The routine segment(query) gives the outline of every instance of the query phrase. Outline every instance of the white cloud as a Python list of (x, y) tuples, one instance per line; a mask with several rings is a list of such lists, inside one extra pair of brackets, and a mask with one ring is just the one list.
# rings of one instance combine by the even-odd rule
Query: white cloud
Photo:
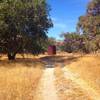
[(54, 23), (54, 27), (59, 28), (63, 28), (63, 29), (67, 27), (66, 24), (60, 23)]
[(55, 28), (65, 29), (67, 27), (66, 24), (61, 22), (60, 19), (53, 17), (51, 18), (53, 22)]
[(54, 17), (50, 18), (53, 20), (51, 21), (57, 21), (58, 19)]

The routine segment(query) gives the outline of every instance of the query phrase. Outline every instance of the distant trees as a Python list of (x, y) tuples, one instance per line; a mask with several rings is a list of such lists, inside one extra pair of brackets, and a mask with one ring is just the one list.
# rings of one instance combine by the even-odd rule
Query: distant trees
[(61, 47), (63, 51), (70, 52), (68, 53), (76, 52), (80, 52), (89, 53), (94, 52), (98, 50), (98, 47), (97, 47), (95, 38), (93, 38), (90, 36), (86, 34), (80, 34), (73, 32), (75, 33), (71, 32), (73, 33), (65, 33), (63, 34), (64, 38), (64, 41), (62, 47)]
[(79, 38), (80, 40), (79, 34), (73, 33), (66, 32), (68, 33), (64, 33), (62, 34), (64, 38), (64, 40), (62, 48), (63, 50), (70, 53), (78, 50), (79, 48)]
[(57, 42), (55, 38), (51, 37), (49, 38), (48, 39), (48, 45), (56, 45), (56, 41)]
[(43, 51), (43, 46), (47, 37), (46, 32), (47, 34), (48, 29), (53, 26), (52, 22), (49, 16), (49, 13), (50, 9), (47, 3), (46, 4), (46, 0), (40, 0), (42, 1), (36, 0), (4, 0), (0, 1), (0, 52), (2, 52), (7, 53), (9, 60), (14, 60), (17, 53), (28, 52), (34, 54), (38, 54)]
[(64, 33), (64, 41), (63, 50), (67, 51), (68, 52), (78, 52), (80, 51), (85, 53), (89, 53), (98, 51), (100, 48), (100, 0), (92, 0), (88, 5), (86, 14), (84, 16), (80, 16), (79, 19), (77, 26), (77, 32), (73, 33)]
[(85, 44), (89, 45), (88, 48), (90, 47), (91, 50), (96, 51), (99, 49), (100, 49), (100, 0), (92, 0), (88, 5), (87, 12), (85, 16), (81, 16), (79, 19), (79, 20), (77, 27), (79, 32), (80, 30), (84, 32), (82, 33), (87, 35), (84, 35), (88, 37), (87, 39), (87, 43)]
[(82, 16), (80, 16), (79, 21), (77, 27), (78, 25), (77, 29), (78, 27), (78, 30), (82, 30), (84, 34), (85, 33), (95, 35), (99, 34), (100, 36), (100, 0), (92, 0), (88, 5), (88, 6), (87, 10), (86, 15)]

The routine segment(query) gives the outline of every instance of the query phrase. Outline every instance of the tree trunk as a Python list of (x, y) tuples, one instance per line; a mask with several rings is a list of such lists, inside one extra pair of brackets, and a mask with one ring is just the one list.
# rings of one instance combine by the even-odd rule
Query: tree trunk
[(16, 54), (8, 53), (8, 60), (15, 60), (15, 58)]

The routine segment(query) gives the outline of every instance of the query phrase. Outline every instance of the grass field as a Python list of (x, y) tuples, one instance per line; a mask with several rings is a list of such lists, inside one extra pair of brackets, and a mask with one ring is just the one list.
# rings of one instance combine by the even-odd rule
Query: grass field
[(1, 59), (0, 64), (0, 100), (35, 100), (35, 91), (37, 87), (39, 79), (41, 78), (42, 74), (43, 64), (39, 61), (36, 59), (32, 59), (32, 57), (25, 59), (20, 58), (22, 57), (17, 58), (16, 61), (8, 61), (5, 56), (4, 58)]
[(93, 87), (99, 94), (100, 92), (100, 55), (96, 56), (97, 55), (88, 55), (81, 57), (77, 59), (78, 60), (68, 65), (65, 66), (70, 69), (70, 70), (78, 75), (83, 79), (89, 84), (89, 86)]
[(70, 79), (69, 79), (71, 77), (68, 76), (66, 77), (70, 77), (68, 78), (65, 77), (67, 76), (65, 76), (63, 71), (62, 71), (60, 67), (59, 67), (55, 69), (55, 74), (56, 78), (55, 83), (56, 89), (57, 89), (60, 100), (95, 100), (91, 98), (92, 97), (88, 95), (86, 91), (82, 91), (84, 90), (81, 88), (74, 82)]
[[(68, 69), (73, 73), (74, 73), (84, 80), (91, 87), (96, 90), (96, 92), (100, 93), (100, 56), (92, 55), (84, 55), (83, 57), (78, 54), (70, 54), (64, 53), (66, 54), (61, 54), (54, 56), (38, 55), (40, 56), (35, 57), (31, 55), (27, 55), (23, 56), (17, 55), (17, 57), (15, 61), (8, 61), (6, 56), (4, 56), (0, 58), (0, 100), (37, 100), (37, 98), (36, 89), (38, 88), (38, 84), (42, 76), (44, 67), (44, 61), (54, 62), (55, 64), (55, 85), (58, 92), (59, 97), (61, 97), (61, 100), (65, 100), (69, 98), (70, 99), (75, 100), (72, 98), (79, 98), (79, 100), (84, 100), (83, 98), (89, 98), (85, 100), (93, 100), (85, 93), (85, 92), (70, 80), (65, 78), (66, 77), (63, 72), (62, 70), (64, 66)], [(69, 90), (71, 91), (66, 91)], [(69, 93), (70, 92), (72, 93)]]

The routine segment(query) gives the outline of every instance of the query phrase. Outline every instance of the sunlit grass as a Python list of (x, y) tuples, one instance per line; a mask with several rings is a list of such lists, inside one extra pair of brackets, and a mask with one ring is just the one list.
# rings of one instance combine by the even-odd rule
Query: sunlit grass
[(60, 100), (94, 100), (92, 99), (91, 99), (89, 95), (82, 90), (79, 86), (70, 79), (65, 78), (64, 73), (61, 69), (60, 67), (59, 67), (55, 69), (55, 74), (56, 78), (55, 85), (58, 92), (58, 93)]
[(35, 100), (35, 93), (39, 80), (42, 75), (42, 72), (43, 64), (41, 64), (41, 62), (31, 59), (18, 59), (15, 61), (10, 61), (10, 62), (6, 60), (2, 60), (0, 63), (0, 100)]
[(98, 91), (99, 94), (100, 92), (100, 55), (96, 56), (97, 55), (88, 55), (84, 56), (80, 58), (75, 62), (74, 62), (69, 65), (65, 67), (69, 68), (72, 72), (76, 73), (83, 79), (93, 88)]

